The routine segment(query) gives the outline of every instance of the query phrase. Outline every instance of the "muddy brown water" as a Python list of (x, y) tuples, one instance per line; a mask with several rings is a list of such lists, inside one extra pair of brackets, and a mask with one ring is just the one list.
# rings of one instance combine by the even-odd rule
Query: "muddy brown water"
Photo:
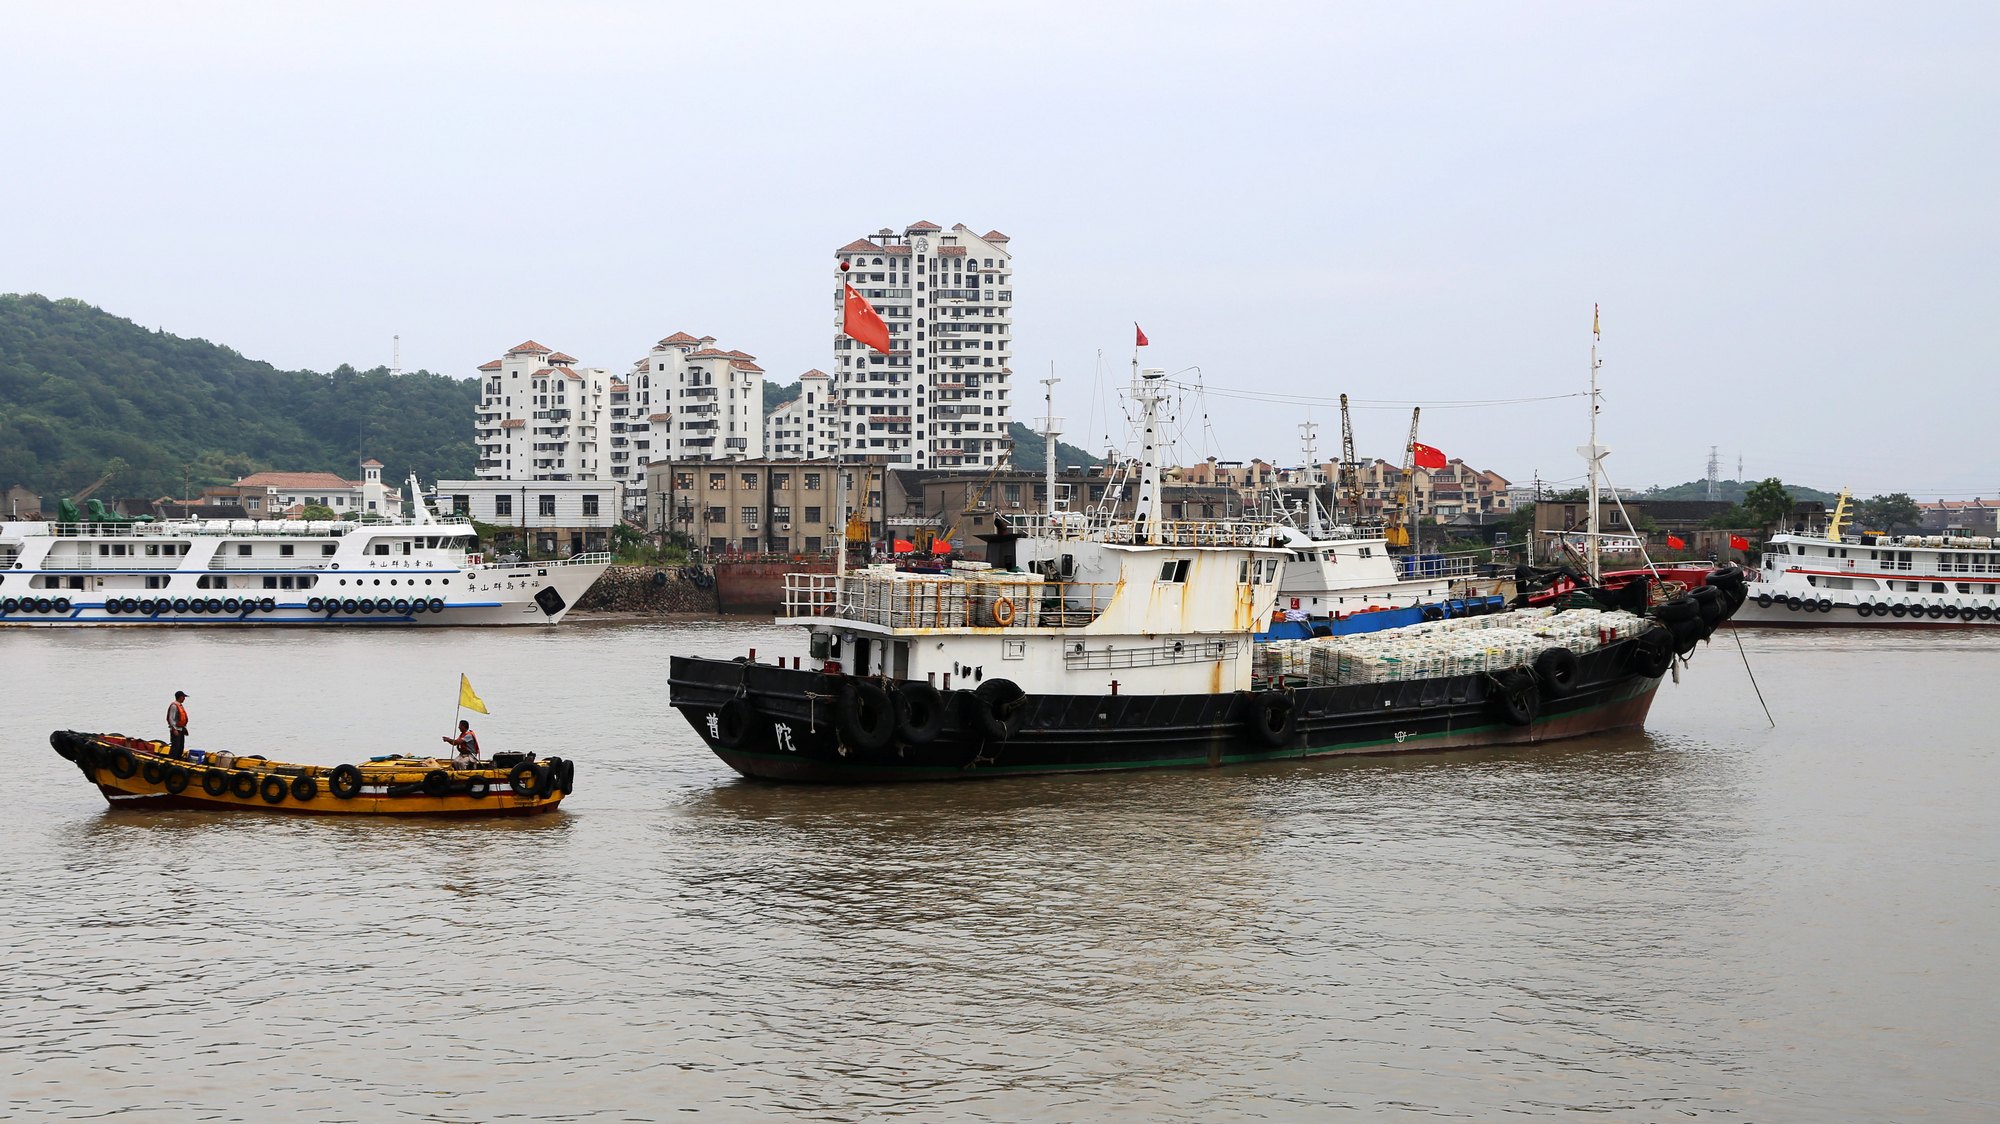
[[(1660, 694), (1647, 730), (1503, 753), (1375, 758), (1224, 770), (865, 789), (784, 788), (736, 779), (666, 705), (668, 654), (801, 651), (790, 630), (757, 622), (574, 621), (551, 631), (455, 630), (405, 634), (90, 630), (0, 634), (11, 801), (0, 827), (0, 1112), (13, 1119), (268, 1120), (974, 1119), (1157, 1120), (1537, 1117), (1586, 1112), (1621, 1120), (1990, 1120), (1999, 1117), (2000, 768), (1993, 730), (2000, 638), (1744, 634), (1746, 651), (1779, 725), (1769, 728), (1728, 635)], [(173, 689), (189, 691), (193, 745), (328, 763), (439, 744), (464, 671), (493, 709), (475, 723), (488, 749), (533, 748), (578, 759), (578, 790), (553, 817), (481, 824), (113, 812), (45, 742), (58, 726), (156, 735)]]

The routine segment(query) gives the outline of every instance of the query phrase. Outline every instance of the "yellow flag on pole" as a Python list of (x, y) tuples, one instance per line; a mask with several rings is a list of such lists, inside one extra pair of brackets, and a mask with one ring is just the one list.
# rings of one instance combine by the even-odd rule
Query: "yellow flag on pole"
[(483, 714), (490, 714), (486, 706), (470, 685), (468, 678), (462, 672), (459, 706), (467, 709), (471, 709)]

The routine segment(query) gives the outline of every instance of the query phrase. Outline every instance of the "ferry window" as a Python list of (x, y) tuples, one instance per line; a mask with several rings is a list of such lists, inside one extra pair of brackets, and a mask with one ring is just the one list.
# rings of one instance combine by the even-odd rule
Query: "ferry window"
[(321, 548), (323, 556), (331, 556), (335, 553), (336, 549), (335, 545), (331, 544), (324, 544)]
[(372, 552), (376, 555), (386, 555), (390, 553), (388, 544), (384, 543), (378, 543), (373, 546)]
[(289, 557), (294, 556), (294, 548), (293, 544), (281, 544), (279, 548), (280, 555), (283, 557)]
[(237, 550), (239, 556), (246, 557), (252, 555), (252, 548), (250, 544), (239, 544)]
[(1361, 558), (1367, 558), (1372, 557), (1372, 547), (1360, 547), (1357, 552), (1357, 556)]
[(1946, 592), (1945, 584), (1940, 582), (1933, 582), (1931, 591), (1937, 593), (1942, 593)]
[(1163, 563), (1160, 579), (1162, 582), (1185, 583), (1189, 567), (1189, 560), (1173, 560)]
[(268, 589), (273, 589), (277, 588), (277, 577), (268, 575), (263, 578), (263, 588)]
[(110, 552), (110, 548), (108, 544), (99, 544), (98, 549), (99, 556), (109, 556)]
[(155, 544), (147, 544), (145, 548), (145, 553), (149, 556), (158, 556), (160, 552), (159, 546)]

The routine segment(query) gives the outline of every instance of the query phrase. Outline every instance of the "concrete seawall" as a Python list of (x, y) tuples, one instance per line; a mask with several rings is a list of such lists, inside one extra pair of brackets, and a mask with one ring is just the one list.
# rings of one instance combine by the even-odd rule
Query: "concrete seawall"
[(716, 613), (718, 608), (713, 581), (705, 573), (696, 581), (694, 569), (663, 565), (614, 565), (606, 571), (576, 604), (577, 611), (616, 612), (647, 614)]

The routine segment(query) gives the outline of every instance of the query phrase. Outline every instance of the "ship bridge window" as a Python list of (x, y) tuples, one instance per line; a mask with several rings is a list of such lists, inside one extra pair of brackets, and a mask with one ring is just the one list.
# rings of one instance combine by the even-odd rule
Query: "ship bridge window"
[(281, 544), (279, 548), (280, 556), (287, 557), (292, 557), (294, 554), (294, 548), (293, 544)]
[(252, 555), (252, 548), (251, 544), (238, 544), (237, 551), (238, 555), (246, 557)]
[(373, 546), (372, 554), (381, 555), (387, 555), (391, 552), (388, 543), (378, 543)]
[(1182, 583), (1186, 581), (1189, 568), (1189, 560), (1169, 560), (1163, 564), (1159, 581), (1167, 583)]
[(321, 548), (323, 556), (331, 556), (336, 553), (336, 544), (323, 544)]

